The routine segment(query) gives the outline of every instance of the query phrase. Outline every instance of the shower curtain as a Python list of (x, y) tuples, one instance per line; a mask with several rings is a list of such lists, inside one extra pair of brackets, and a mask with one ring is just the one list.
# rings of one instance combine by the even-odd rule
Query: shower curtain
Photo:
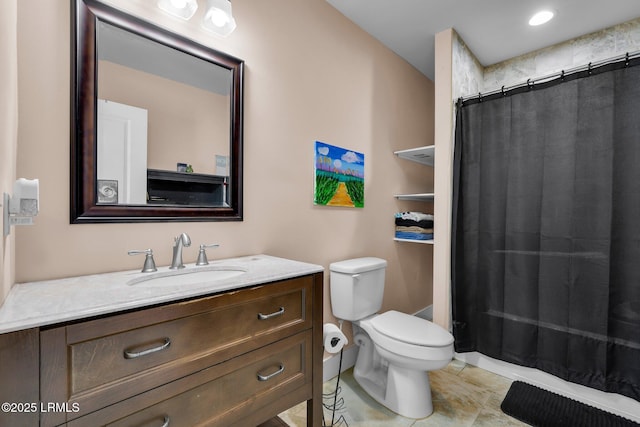
[(609, 65), (507, 93), (458, 105), (455, 142), (452, 265), (453, 326), (456, 352), (477, 351), (494, 358), (529, 367), (536, 368), (572, 382), (640, 400), (640, 68), (634, 63)]

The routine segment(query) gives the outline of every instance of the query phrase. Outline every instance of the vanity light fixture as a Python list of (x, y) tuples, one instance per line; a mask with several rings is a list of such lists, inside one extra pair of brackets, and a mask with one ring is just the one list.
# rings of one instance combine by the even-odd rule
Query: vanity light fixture
[(548, 22), (549, 21), (554, 17), (554, 12), (549, 10), (544, 10), (537, 13), (530, 18), (529, 22), (528, 22), (530, 26), (536, 26), (541, 25)]
[(207, 0), (207, 8), (202, 23), (204, 28), (222, 37), (226, 37), (233, 32), (236, 27), (236, 22), (232, 14), (232, 8), (230, 0)]
[(198, 7), (197, 0), (158, 0), (157, 4), (160, 9), (173, 16), (181, 18), (185, 20), (189, 20), (195, 13)]

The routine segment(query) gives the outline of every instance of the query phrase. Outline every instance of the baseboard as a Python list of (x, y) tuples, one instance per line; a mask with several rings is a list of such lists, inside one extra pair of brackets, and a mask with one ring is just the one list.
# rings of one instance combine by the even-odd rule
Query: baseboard
[[(323, 383), (333, 378), (338, 375), (338, 371), (340, 364), (340, 352), (329, 356), (323, 360)], [(343, 355), (341, 369), (341, 373), (354, 366), (358, 351), (358, 345), (352, 345), (342, 350)]]
[(545, 372), (536, 369), (521, 366), (495, 359), (477, 352), (455, 353), (455, 359), (513, 380), (518, 380), (558, 394), (605, 411), (610, 412), (640, 423), (640, 403), (628, 397), (612, 393), (607, 393), (577, 384), (568, 382)]

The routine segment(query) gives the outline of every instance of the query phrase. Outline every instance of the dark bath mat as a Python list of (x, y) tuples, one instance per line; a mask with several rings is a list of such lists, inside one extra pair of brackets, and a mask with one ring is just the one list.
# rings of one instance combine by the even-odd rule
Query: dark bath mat
[(582, 403), (519, 381), (514, 381), (501, 405), (503, 412), (521, 421), (536, 427), (565, 427), (569, 426), (592, 427), (639, 427), (639, 424), (617, 415), (609, 413)]

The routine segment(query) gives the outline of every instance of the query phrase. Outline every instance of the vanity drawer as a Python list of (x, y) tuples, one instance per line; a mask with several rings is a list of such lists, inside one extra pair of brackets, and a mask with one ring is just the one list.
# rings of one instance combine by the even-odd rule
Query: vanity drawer
[(314, 281), (311, 276), (298, 278), (223, 294), (50, 329), (41, 333), (42, 379), (42, 400), (54, 402), (76, 402), (80, 412), (66, 414), (66, 419), (62, 419), (60, 414), (47, 414), (44, 425), (53, 425), (88, 413), (203, 369), (301, 331), (311, 328), (311, 289)]
[(295, 391), (300, 402), (311, 397), (312, 332), (307, 331), (217, 365), (91, 414), (69, 422), (68, 427), (92, 427), (105, 425), (110, 427), (157, 426), (168, 425), (172, 427), (201, 425), (214, 426), (231, 426), (248, 414), (274, 404), (284, 395)]

